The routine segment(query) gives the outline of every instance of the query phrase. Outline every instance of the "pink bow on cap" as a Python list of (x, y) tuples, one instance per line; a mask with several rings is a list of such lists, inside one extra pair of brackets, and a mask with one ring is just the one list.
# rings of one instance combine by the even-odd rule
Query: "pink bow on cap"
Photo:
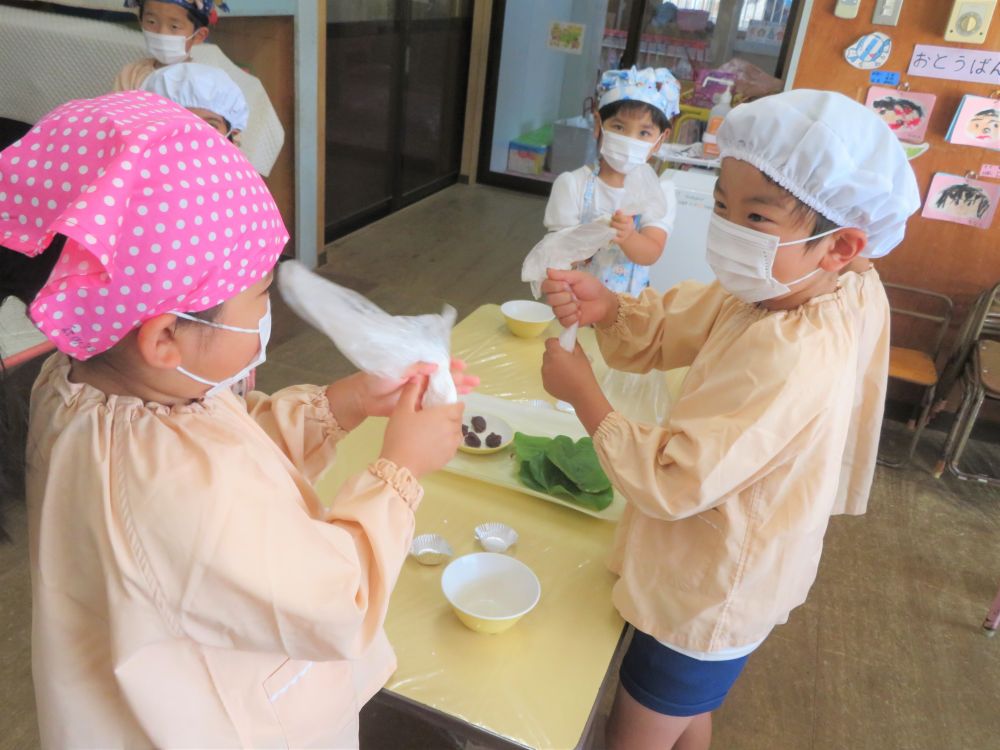
[(67, 103), (47, 115), (22, 139), (0, 153), (0, 246), (32, 256), (43, 252), (57, 232), (68, 239), (49, 279), (30, 306), (29, 314), (37, 327), (62, 351), (81, 361), (114, 346), (123, 336), (150, 318), (172, 311), (196, 312), (214, 307), (251, 286), (273, 268), (289, 236), (266, 185), (238, 149), (198, 117), (171, 102), (148, 92), (131, 91)]

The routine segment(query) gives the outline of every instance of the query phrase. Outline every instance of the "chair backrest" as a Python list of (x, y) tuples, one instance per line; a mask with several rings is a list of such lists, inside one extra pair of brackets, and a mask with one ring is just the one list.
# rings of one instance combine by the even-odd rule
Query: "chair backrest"
[(981, 313), (982, 315), (982, 322), (979, 327), (979, 335), (975, 336), (978, 339), (984, 336), (998, 340), (1000, 340), (1000, 282), (985, 294)]
[[(922, 349), (936, 361), (944, 338), (950, 326), (954, 310), (954, 304), (948, 296), (921, 288), (891, 283), (883, 283), (888, 292), (896, 292), (889, 294), (891, 312), (895, 316), (904, 316), (936, 324), (936, 332), (931, 340), (932, 346)], [(901, 298), (907, 302), (920, 301), (919, 305), (904, 304), (895, 298)]]
[(939, 393), (945, 398), (950, 387), (961, 375), (977, 341), (984, 337), (1000, 340), (1000, 281), (992, 287), (982, 292), (971, 306), (954, 341), (941, 377), (942, 387)]

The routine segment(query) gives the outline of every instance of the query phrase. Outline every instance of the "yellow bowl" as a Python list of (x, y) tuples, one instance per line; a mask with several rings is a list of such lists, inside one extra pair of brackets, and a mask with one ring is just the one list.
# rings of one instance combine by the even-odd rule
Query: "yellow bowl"
[(441, 582), (443, 592), (459, 620), (469, 628), (479, 633), (496, 634), (508, 630), (535, 607), (540, 597), (541, 587), (538, 579), (528, 566), (508, 555), (493, 553), (474, 553), (455, 559), (443, 571)]
[(554, 318), (554, 314), (549, 306), (542, 303), (529, 300), (515, 300), (504, 303), (501, 307), (501, 312), (510, 331), (516, 336), (526, 338), (537, 337), (545, 331)]

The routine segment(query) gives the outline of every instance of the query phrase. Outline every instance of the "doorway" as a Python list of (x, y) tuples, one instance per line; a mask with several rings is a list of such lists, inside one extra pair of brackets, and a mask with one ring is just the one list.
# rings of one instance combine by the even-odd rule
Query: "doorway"
[(477, 179), (483, 183), (547, 196), (558, 173), (583, 165), (594, 158), (592, 106), (595, 87), (604, 71), (633, 66), (671, 68), (685, 90), (692, 88), (697, 71), (715, 68), (737, 56), (752, 64), (768, 75), (781, 76), (790, 47), (792, 25), (802, 0), (547, 0), (546, 4), (527, 0), (494, 0)]

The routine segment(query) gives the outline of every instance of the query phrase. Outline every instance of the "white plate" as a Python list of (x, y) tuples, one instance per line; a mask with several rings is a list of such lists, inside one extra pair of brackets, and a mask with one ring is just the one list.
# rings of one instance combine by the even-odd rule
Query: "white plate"
[[(478, 448), (467, 445), (463, 440), (459, 447), (460, 451), (473, 455), (488, 455), (500, 452), (512, 444), (514, 436), (514, 430), (506, 420), (494, 414), (470, 409), (468, 403), (462, 420), (472, 433), (471, 420), (473, 416), (481, 416), (487, 421), (486, 430), (482, 433), (475, 433), (482, 442), (482, 446)], [(501, 444), (496, 447), (487, 447), (484, 440), (492, 433), (497, 433), (501, 438)]]
[[(612, 504), (600, 512), (573, 503), (566, 499), (530, 489), (518, 480), (518, 462), (511, 449), (494, 451), (492, 455), (471, 455), (460, 452), (444, 467), (446, 471), (527, 494), (603, 520), (616, 521), (621, 517), (626, 501), (616, 490)], [(565, 435), (575, 440), (586, 436), (586, 431), (575, 416), (549, 408), (539, 408), (508, 400), (474, 393), (462, 398), (466, 405), (465, 413), (470, 418), (475, 415), (481, 415), (489, 419), (489, 415), (495, 415), (508, 423), (514, 432), (546, 437)]]

